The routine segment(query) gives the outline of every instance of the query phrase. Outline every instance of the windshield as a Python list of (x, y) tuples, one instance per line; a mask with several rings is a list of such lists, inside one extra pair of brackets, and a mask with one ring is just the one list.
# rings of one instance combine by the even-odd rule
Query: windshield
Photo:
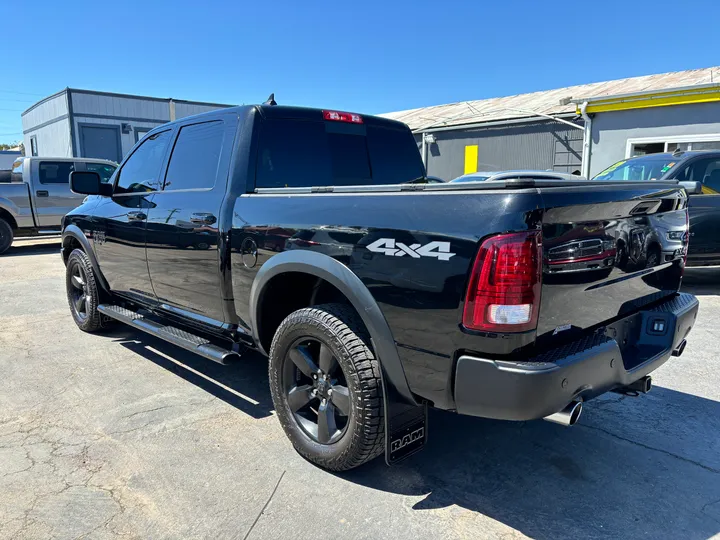
[(634, 181), (657, 180), (677, 164), (677, 160), (671, 156), (648, 156), (632, 159), (619, 161), (606, 169), (594, 177), (593, 180), (623, 180)]
[(87, 163), (86, 166), (88, 171), (97, 172), (100, 176), (102, 183), (109, 183), (111, 178), (117, 167), (112, 165), (99, 163)]

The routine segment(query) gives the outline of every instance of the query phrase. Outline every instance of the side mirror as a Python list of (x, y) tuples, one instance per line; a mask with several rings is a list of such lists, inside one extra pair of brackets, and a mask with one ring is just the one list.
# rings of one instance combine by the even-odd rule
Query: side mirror
[(98, 173), (91, 171), (73, 171), (70, 175), (70, 188), (75, 193), (85, 195), (97, 195), (108, 196), (112, 195), (112, 185), (108, 184), (103, 184)]
[(701, 182), (691, 181), (682, 181), (678, 183), (685, 189), (688, 194), (702, 194), (702, 186)]

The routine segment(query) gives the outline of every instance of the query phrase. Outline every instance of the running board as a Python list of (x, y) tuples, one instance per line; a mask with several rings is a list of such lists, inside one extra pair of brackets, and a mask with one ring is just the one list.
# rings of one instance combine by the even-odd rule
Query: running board
[(102, 304), (98, 306), (98, 311), (104, 315), (169, 342), (182, 348), (200, 355), (210, 360), (226, 365), (241, 357), (237, 352), (213, 345), (209, 340), (181, 329), (159, 323), (131, 310), (116, 305)]

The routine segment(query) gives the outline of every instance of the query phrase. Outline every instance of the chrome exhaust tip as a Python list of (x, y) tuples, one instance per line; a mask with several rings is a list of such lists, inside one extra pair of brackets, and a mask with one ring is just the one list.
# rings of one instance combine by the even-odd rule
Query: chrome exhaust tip
[(578, 401), (574, 401), (569, 404), (563, 409), (560, 411), (543, 418), (544, 420), (562, 425), (568, 427), (574, 425), (578, 420), (582, 412), (582, 402)]

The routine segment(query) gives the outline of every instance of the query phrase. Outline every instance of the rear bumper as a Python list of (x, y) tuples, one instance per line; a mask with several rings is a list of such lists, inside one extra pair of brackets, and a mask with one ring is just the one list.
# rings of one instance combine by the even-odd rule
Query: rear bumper
[(620, 320), (591, 336), (548, 352), (524, 362), (499, 361), (470, 356), (461, 356), (458, 360), (455, 379), (455, 399), (457, 412), (461, 414), (508, 420), (530, 420), (544, 417), (560, 410), (573, 400), (586, 400), (618, 387), (625, 386), (652, 372), (666, 362), (679, 347), (690, 331), (696, 319), (699, 303), (693, 295), (681, 293), (650, 309), (639, 312)]

